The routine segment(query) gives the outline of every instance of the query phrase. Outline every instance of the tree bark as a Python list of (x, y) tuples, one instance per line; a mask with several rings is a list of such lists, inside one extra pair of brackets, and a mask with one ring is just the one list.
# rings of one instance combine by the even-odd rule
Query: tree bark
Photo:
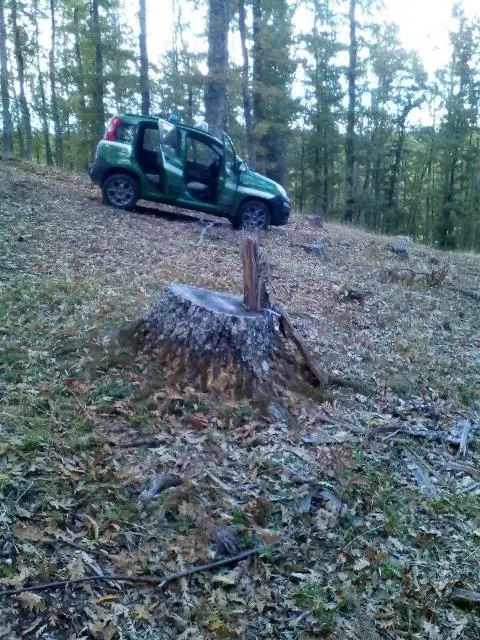
[(51, 112), (54, 126), (55, 138), (55, 160), (57, 165), (63, 165), (64, 157), (63, 131), (59, 111), (56, 84), (56, 25), (55, 0), (50, 0), (51, 37), (51, 46), (49, 56), (49, 68), (51, 99)]
[(34, 0), (35, 32), (36, 64), (37, 62), (38, 76), (38, 83), (40, 102), (40, 118), (45, 150), (45, 157), (47, 165), (53, 165), (53, 157), (51, 148), (47, 112), (47, 105), (44, 81), (44, 76), (41, 70), (40, 61), (40, 53), (38, 17), (38, 0)]
[(242, 91), (243, 109), (245, 124), (245, 130), (248, 160), (250, 165), (254, 166), (255, 160), (254, 156), (255, 150), (253, 135), (252, 118), (249, 81), (249, 60), (247, 44), (246, 45), (247, 38), (245, 0), (239, 0), (239, 28), (243, 61), (242, 70)]
[(18, 24), (17, 17), (17, 1), (13, 0), (11, 4), (11, 13), (14, 36), (14, 51), (17, 68), (19, 91), (19, 103), (21, 115), (22, 128), (25, 141), (24, 151), (22, 155), (31, 160), (32, 152), (32, 130), (30, 113), (25, 93), (25, 67), (23, 54), (22, 37), (22, 32)]
[(250, 237), (246, 237), (243, 241), (241, 247), (241, 256), (243, 267), (244, 297), (243, 302), (246, 308), (252, 311), (263, 311), (266, 305), (267, 299), (265, 276), (262, 269), (262, 265), (259, 260), (257, 239)]
[[(73, 10), (74, 53), (76, 70), (76, 82), (78, 90), (78, 101), (80, 109), (80, 123), (82, 138), (79, 142), (80, 156), (84, 163), (90, 154), (89, 146), (93, 143), (90, 128), (90, 124), (87, 119), (87, 110), (85, 84), (85, 76), (82, 55), (80, 29), (80, 24), (79, 7), (75, 6)], [(95, 145), (97, 141), (93, 141)]]
[(253, 120), (254, 154), (255, 156), (252, 168), (265, 173), (265, 152), (263, 142), (263, 138), (259, 133), (258, 129), (260, 124), (264, 119), (264, 108), (262, 88), (262, 84), (264, 75), (263, 64), (263, 50), (261, 38), (262, 4), (262, 0), (253, 0), (252, 8), (253, 10)]
[(275, 337), (272, 314), (250, 311), (244, 307), (242, 297), (178, 284), (168, 284), (158, 297), (153, 306), (135, 325), (134, 334), (141, 346), (163, 365), (163, 372), (167, 381), (194, 387), (203, 391), (232, 392), (236, 395), (252, 395), (257, 384), (262, 385), (267, 381), (269, 368), (270, 350)]
[(93, 92), (92, 100), (94, 107), (95, 123), (94, 128), (95, 136), (97, 140), (102, 138), (104, 134), (105, 122), (104, 99), (103, 57), (103, 52), (101, 36), (101, 31), (99, 13), (99, 4), (102, 0), (92, 0), (91, 11), (92, 30), (95, 44), (95, 58)]
[(2, 116), (3, 124), (2, 129), (3, 147), (4, 153), (13, 153), (14, 149), (13, 136), (13, 126), (10, 109), (10, 101), (8, 75), (8, 61), (6, 45), (6, 35), (4, 5), (4, 0), (0, 0), (0, 86), (2, 105)]
[(355, 166), (356, 162), (355, 153), (355, 129), (356, 107), (356, 87), (357, 65), (357, 47), (356, 24), (356, 0), (350, 0), (349, 11), (350, 40), (349, 49), (349, 62), (347, 75), (348, 83), (348, 97), (347, 120), (346, 143), (345, 147), (346, 159), (346, 198), (345, 221), (351, 223), (356, 217), (356, 185)]
[(140, 62), (140, 82), (141, 104), (141, 109), (142, 115), (149, 115), (150, 109), (149, 73), (149, 67), (147, 43), (146, 20), (147, 22), (146, 7), (146, 0), (139, 0), (139, 25), (140, 29), (139, 38)]
[(209, 0), (208, 31), (208, 74), (205, 91), (205, 106), (206, 120), (211, 133), (222, 139), (226, 121), (227, 105), (227, 94), (226, 85), (228, 65), (228, 39), (229, 17), (229, 0)]

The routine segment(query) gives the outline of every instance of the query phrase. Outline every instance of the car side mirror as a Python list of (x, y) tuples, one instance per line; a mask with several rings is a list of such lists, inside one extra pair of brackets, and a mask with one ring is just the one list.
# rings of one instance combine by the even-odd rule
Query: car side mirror
[(247, 166), (245, 162), (243, 161), (237, 160), (235, 164), (235, 168), (238, 173), (243, 172), (247, 170)]

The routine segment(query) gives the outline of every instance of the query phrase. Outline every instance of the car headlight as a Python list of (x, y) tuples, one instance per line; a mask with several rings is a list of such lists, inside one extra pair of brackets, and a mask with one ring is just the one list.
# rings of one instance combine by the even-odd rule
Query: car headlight
[(283, 186), (279, 184), (278, 185), (278, 189), (280, 193), (283, 197), (288, 198), (287, 193)]

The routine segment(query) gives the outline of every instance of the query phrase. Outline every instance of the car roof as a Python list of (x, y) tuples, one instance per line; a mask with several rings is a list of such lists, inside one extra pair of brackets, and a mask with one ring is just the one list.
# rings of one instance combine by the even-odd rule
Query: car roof
[(143, 121), (154, 122), (156, 123), (161, 120), (184, 130), (193, 132), (197, 135), (206, 137), (216, 142), (221, 146), (223, 146), (222, 142), (219, 138), (204, 130), (199, 128), (181, 123), (172, 123), (164, 118), (130, 113), (124, 113), (116, 116), (133, 124), (138, 124)]

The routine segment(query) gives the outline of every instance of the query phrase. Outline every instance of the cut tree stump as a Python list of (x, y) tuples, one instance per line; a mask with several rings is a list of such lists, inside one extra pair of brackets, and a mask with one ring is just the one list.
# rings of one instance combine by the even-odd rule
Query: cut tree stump
[[(269, 398), (284, 387), (326, 386), (327, 375), (318, 367), (285, 311), (271, 308), (268, 301), (264, 266), (259, 259), (256, 237), (245, 237), (242, 244), (241, 253), (244, 270), (244, 296), (172, 283), (166, 285), (149, 310), (136, 322), (119, 334), (120, 342), (133, 339), (142, 352), (160, 364), (166, 382), (183, 388), (191, 387), (204, 392), (226, 393), (230, 395)], [(298, 351), (291, 352), (292, 342), (302, 355), (303, 361), (298, 363)]]
[(155, 358), (165, 366), (165, 371), (180, 380), (203, 391), (215, 390), (221, 392), (233, 390), (241, 394), (249, 393), (257, 382), (261, 384), (268, 376), (270, 353), (275, 336), (273, 314), (263, 311), (251, 311), (245, 308), (241, 296), (176, 284), (168, 284), (157, 298), (152, 308), (137, 322), (136, 333), (141, 341), (143, 349), (155, 354)]

